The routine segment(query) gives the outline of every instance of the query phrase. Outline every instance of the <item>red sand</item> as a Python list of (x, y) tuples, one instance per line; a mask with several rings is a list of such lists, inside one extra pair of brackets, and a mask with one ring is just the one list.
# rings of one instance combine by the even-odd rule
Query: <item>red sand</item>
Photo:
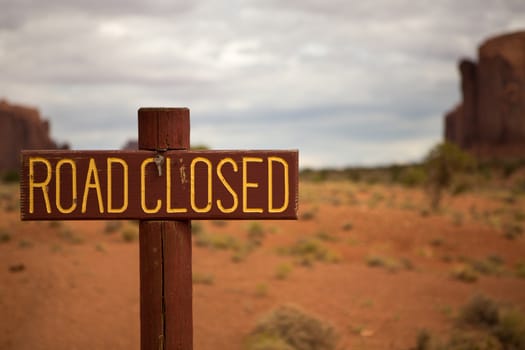
[[(213, 275), (213, 284), (194, 284), (194, 348), (198, 350), (211, 349), (241, 349), (243, 340), (259, 317), (278, 305), (292, 303), (332, 323), (339, 332), (341, 349), (406, 349), (413, 345), (419, 329), (425, 328), (438, 334), (446, 333), (453, 325), (453, 316), (471, 296), (480, 293), (525, 309), (525, 280), (515, 276), (515, 263), (525, 260), (525, 236), (510, 240), (503, 237), (501, 226), (511, 214), (525, 209), (525, 197), (510, 203), (493, 194), (470, 194), (445, 199), (445, 213), (426, 215), (420, 211), (426, 204), (423, 194), (415, 190), (336, 183), (316, 184), (302, 183), (301, 188), (301, 214), (312, 212), (311, 220), (278, 222), (274, 221), (261, 222), (266, 234), (262, 245), (239, 263), (232, 262), (233, 251), (194, 246), (193, 273)], [(63, 222), (57, 225), (46, 222), (19, 222), (17, 211), (3, 210), (0, 214), (0, 229), (9, 234), (11, 241), (0, 244), (0, 349), (139, 349), (139, 313), (138, 240), (128, 244), (122, 238), (122, 230), (138, 230), (135, 224), (125, 222), (118, 232), (107, 235), (104, 222)], [(311, 268), (295, 265), (293, 257), (277, 254), (278, 247), (289, 247), (301, 237), (313, 237), (321, 232), (330, 238), (321, 242), (342, 258), (339, 263), (315, 262)], [(450, 277), (454, 268), (471, 260), (485, 260), (490, 255), (498, 255), (504, 262), (502, 275), (481, 275), (475, 283), (466, 283)], [(231, 221), (219, 225), (213, 222), (202, 222), (203, 231), (213, 235), (230, 235), (245, 242), (250, 222)], [(369, 256), (379, 256), (398, 263), (403, 259), (410, 262), (412, 269), (400, 267), (394, 273), (385, 268), (367, 266)], [(3, 186), (0, 207), (5, 208), (17, 198), (16, 189)], [(284, 262), (292, 267), (290, 275), (283, 280), (275, 279), (276, 269)], [(347, 222), (352, 224), (352, 230), (342, 229)], [(23, 264), (23, 271), (14, 271)]]

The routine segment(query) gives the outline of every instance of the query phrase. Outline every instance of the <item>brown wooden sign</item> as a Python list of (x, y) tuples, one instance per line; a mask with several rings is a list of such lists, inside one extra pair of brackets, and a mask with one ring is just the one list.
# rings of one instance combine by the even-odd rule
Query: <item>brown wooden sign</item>
[(184, 220), (189, 219), (296, 219), (298, 200), (298, 151), (201, 151), (171, 150), (166, 152), (146, 151), (22, 151), (21, 197), (21, 220), (75, 220), (98, 219)]

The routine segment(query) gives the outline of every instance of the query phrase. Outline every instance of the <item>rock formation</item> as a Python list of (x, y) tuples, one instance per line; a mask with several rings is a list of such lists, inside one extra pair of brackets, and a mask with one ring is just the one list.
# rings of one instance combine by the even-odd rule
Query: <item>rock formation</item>
[(0, 172), (13, 171), (17, 171), (19, 167), (20, 151), (23, 149), (53, 149), (57, 148), (56, 143), (49, 137), (49, 122), (41, 119), (38, 109), (23, 106), (13, 105), (4, 100), (0, 100)]
[(453, 110), (445, 116), (445, 136), (446, 140), (453, 142), (479, 156), (497, 156), (520, 157), (525, 158), (525, 31), (503, 35), (489, 39), (479, 47), (479, 58), (477, 63), (469, 60), (462, 60), (459, 65), (461, 81), (462, 102)]

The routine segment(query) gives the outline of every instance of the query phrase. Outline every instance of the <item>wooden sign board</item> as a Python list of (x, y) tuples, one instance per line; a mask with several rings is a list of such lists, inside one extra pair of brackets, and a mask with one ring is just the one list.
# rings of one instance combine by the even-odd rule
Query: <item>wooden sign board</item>
[(201, 219), (297, 219), (298, 193), (298, 151), (175, 151), (171, 150), (166, 152), (144, 151), (22, 151), (21, 197), (21, 220), (74, 220), (107, 219), (172, 220)]

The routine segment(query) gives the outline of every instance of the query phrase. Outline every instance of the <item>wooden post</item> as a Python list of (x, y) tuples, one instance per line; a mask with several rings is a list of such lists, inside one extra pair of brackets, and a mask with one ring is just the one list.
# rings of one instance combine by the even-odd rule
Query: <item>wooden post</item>
[[(156, 221), (140, 220), (140, 310), (141, 350), (193, 350), (192, 287), (191, 221), (187, 220), (181, 221)], [(155, 150), (160, 152), (177, 149), (189, 150), (189, 108), (142, 108), (138, 110), (139, 136), (139, 150)]]

